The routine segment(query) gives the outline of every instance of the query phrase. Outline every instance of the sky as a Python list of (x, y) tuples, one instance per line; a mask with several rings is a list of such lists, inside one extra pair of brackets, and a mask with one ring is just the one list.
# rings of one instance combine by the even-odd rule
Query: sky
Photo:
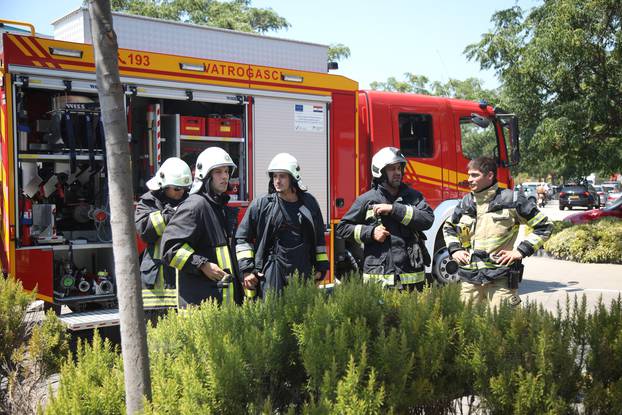
[[(402, 81), (404, 72), (427, 76), (431, 81), (447, 82), (450, 78), (463, 79), (474, 77), (482, 80), (486, 88), (495, 88), (499, 84), (493, 72), (481, 70), (477, 62), (468, 61), (463, 52), (467, 45), (478, 42), (483, 34), (492, 28), (491, 17), (495, 11), (518, 5), (525, 11), (542, 3), (538, 0), (504, 0), (486, 1), (444, 0), (431, 1), (411, 0), (319, 0), (307, 1), (285, 0), (252, 0), (252, 6), (272, 9), (291, 23), (290, 29), (269, 33), (267, 35), (322, 44), (341, 43), (350, 47), (351, 57), (339, 63), (340, 69), (332, 72), (358, 81), (361, 88), (368, 88), (372, 81), (385, 81), (391, 75)], [(37, 32), (52, 35), (54, 30), (50, 23), (82, 5), (82, 0), (0, 0), (0, 18), (30, 22), (35, 25)]]

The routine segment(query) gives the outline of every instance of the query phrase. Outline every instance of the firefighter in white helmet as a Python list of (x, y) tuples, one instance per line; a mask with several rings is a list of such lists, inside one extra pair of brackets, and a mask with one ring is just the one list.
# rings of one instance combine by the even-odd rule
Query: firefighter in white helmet
[(237, 265), (230, 245), (236, 220), (235, 213), (227, 204), (229, 197), (226, 192), (229, 180), (236, 166), (229, 154), (219, 147), (209, 147), (198, 155), (195, 170), (195, 178), (188, 198), (179, 208), (166, 229), (162, 238), (162, 256), (164, 261), (178, 271), (179, 307), (183, 308), (192, 304), (198, 304), (207, 299), (214, 299), (220, 302), (240, 302), (242, 298), (240, 282), (237, 278)]
[(287, 153), (280, 153), (273, 158), (268, 167), (269, 183), (269, 193), (255, 199), (246, 212), (236, 234), (236, 253), (245, 291), (246, 297), (263, 296), (269, 290), (281, 291), (291, 277), (297, 272), (300, 277), (307, 279), (313, 277), (316, 282), (322, 281), (329, 266), (324, 235), (325, 227), (318, 201), (306, 189), (301, 180), (300, 167), (296, 158)]
[(373, 156), (371, 170), (373, 178), (372, 189), (357, 198), (336, 228), (337, 236), (364, 245), (363, 281), (379, 283), (386, 287), (413, 289), (421, 289), (425, 279), (424, 269), (430, 260), (424, 244), (425, 237), (423, 232), (432, 226), (434, 219), (433, 211), (426, 202), (422, 194), (403, 183), (404, 170), (407, 162), (400, 150), (394, 147), (384, 147)]
[(142, 283), (142, 290), (143, 302), (145, 309), (161, 309), (177, 306), (177, 299), (175, 270), (162, 262), (160, 254), (160, 246), (161, 238), (177, 207), (187, 197), (189, 189), (192, 183), (192, 176), (189, 166), (179, 158), (172, 157), (165, 160), (154, 176), (146, 184), (149, 190), (140, 198), (135, 211), (135, 222), (138, 234), (147, 245), (143, 255), (140, 268)]

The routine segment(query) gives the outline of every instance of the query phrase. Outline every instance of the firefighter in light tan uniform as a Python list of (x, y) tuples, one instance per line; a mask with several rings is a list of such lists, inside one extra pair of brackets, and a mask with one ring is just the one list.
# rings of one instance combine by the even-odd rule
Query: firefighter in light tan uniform
[[(496, 178), (496, 163), (492, 158), (480, 157), (471, 161), (468, 166), (468, 181), (472, 192), (464, 196), (444, 225), (443, 230), (445, 241), (452, 258), (459, 264), (458, 273), (462, 283), (462, 298), (466, 301), (472, 298), (476, 301), (488, 301), (491, 306), (497, 306), (506, 299), (511, 305), (517, 305), (521, 302), (517, 294), (518, 284), (522, 278), (522, 258), (532, 255), (550, 237), (552, 225), (546, 216), (542, 214), (534, 203), (528, 200), (520, 193), (516, 197), (511, 189), (499, 189)], [(521, 223), (527, 226), (526, 238), (514, 248)]]

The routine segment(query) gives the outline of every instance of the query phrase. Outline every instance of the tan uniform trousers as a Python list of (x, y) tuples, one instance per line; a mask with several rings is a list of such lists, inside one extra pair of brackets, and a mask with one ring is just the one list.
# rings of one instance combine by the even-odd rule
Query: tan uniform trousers
[(461, 299), (466, 302), (471, 299), (475, 302), (488, 302), (491, 307), (499, 307), (502, 302), (506, 301), (513, 306), (520, 304), (521, 300), (517, 293), (518, 289), (512, 289), (508, 288), (507, 278), (501, 278), (484, 285), (478, 285), (465, 282), (461, 282)]

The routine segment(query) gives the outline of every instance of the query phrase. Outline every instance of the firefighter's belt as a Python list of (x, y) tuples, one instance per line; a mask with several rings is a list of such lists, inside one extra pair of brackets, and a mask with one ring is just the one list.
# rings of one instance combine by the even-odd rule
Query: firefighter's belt
[(458, 274), (462, 281), (478, 285), (484, 285), (494, 280), (508, 277), (509, 267), (500, 265), (491, 259), (487, 252), (479, 250), (476, 250), (471, 253), (471, 260), (469, 264), (465, 265), (460, 265), (458, 269)]

